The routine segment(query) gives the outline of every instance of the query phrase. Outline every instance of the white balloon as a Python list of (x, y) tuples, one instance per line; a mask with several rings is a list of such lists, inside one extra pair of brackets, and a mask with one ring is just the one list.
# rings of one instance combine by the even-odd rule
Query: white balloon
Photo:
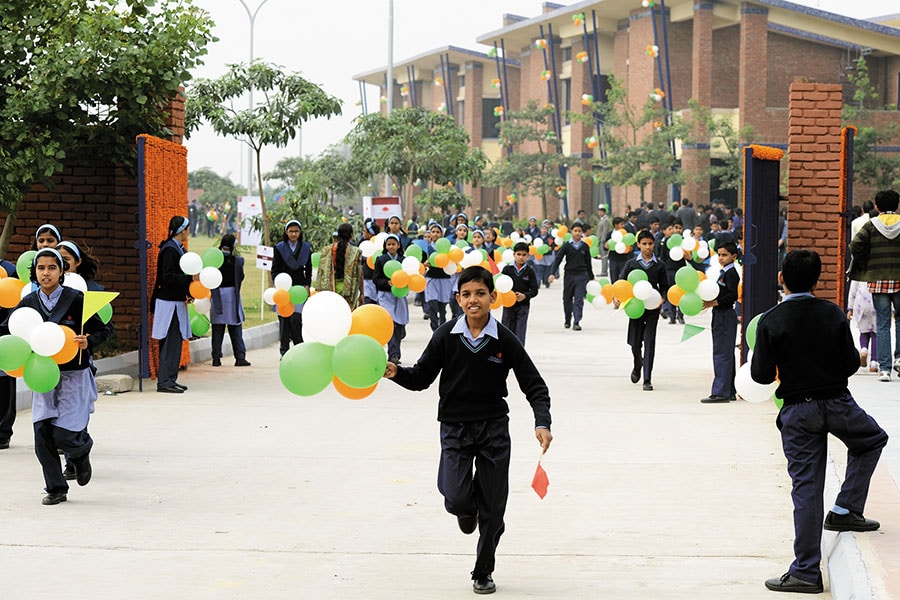
[(518, 242), (521, 238), (517, 231), (516, 233), (515, 231), (511, 233), (509, 237), (512, 242)]
[(669, 250), (669, 255), (671, 260), (675, 261), (679, 261), (684, 258), (683, 249), (679, 246), (675, 246)]
[(530, 244), (532, 242), (532, 238), (530, 234), (525, 234), (522, 238), (522, 240), (526, 243)]
[(274, 298), (274, 294), (278, 288), (270, 287), (265, 290), (263, 294), (263, 301), (267, 304), (271, 306), (275, 306)]
[(556, 236), (554, 237), (554, 241), (557, 246), (560, 246), (564, 243), (564, 239), (562, 237)]
[(503, 269), (507, 266), (507, 263), (501, 260), (502, 261), (497, 262), (496, 265), (498, 271), (502, 273)]
[(638, 280), (633, 286), (633, 295), (643, 302), (652, 297), (652, 293), (654, 290), (653, 286), (646, 280)]
[(314, 341), (333, 346), (348, 335), (352, 322), (352, 315), (348, 304), (339, 294), (329, 291), (321, 291), (309, 297), (303, 308), (303, 341)]
[(510, 249), (506, 249), (502, 254), (502, 261), (507, 264), (512, 264), (515, 260), (514, 252)]
[(370, 240), (364, 240), (359, 243), (359, 248), (363, 256), (367, 258), (375, 252), (376, 248), (374, 243)]
[(413, 256), (409, 256), (404, 258), (401, 264), (401, 267), (404, 272), (411, 275), (419, 273), (419, 266), (421, 263), (418, 259)]
[(544, 243), (542, 239), (538, 237), (539, 238), (535, 238), (532, 242), (532, 245), (536, 248), (541, 248), (544, 244)]
[(183, 272), (188, 275), (195, 275), (201, 272), (203, 265), (202, 257), (198, 254), (193, 252), (187, 252), (179, 259), (179, 264)]
[(592, 305), (595, 309), (599, 310), (603, 309), (606, 305), (605, 299), (601, 296), (596, 296), (592, 301)]
[(29, 337), (29, 342), (34, 353), (43, 356), (52, 356), (61, 350), (65, 344), (66, 338), (65, 334), (61, 327), (56, 323), (52, 322), (42, 322), (33, 328)]
[(465, 254), (461, 262), (460, 261), (460, 266), (464, 268), (477, 265), (481, 263), (483, 258), (480, 252), (474, 251)]
[(551, 229), (550, 233), (552, 237), (557, 238), (558, 236), (558, 228), (554, 228), (552, 229)]
[(452, 261), (450, 261), (447, 266), (443, 269), (446, 274), (451, 275), (455, 274), (457, 271), (457, 264)]
[(703, 301), (712, 301), (719, 295), (719, 285), (715, 280), (709, 279), (705, 279), (699, 283), (696, 291)]
[(596, 296), (600, 295), (601, 291), (601, 286), (599, 282), (595, 280), (592, 280), (587, 282), (586, 289), (586, 293), (592, 296)]
[(650, 296), (644, 301), (646, 309), (651, 310), (658, 308), (662, 305), (663, 301), (661, 294), (653, 287)]
[(8, 322), (8, 327), (11, 334), (22, 338), (29, 341), (32, 330), (36, 327), (44, 322), (40, 314), (35, 309), (28, 307), (17, 308), (9, 317)]
[(688, 251), (692, 251), (696, 245), (696, 241), (693, 237), (684, 237), (681, 246), (681, 248)]
[(211, 308), (211, 300), (208, 298), (204, 298), (202, 299), (195, 299), (194, 304), (195, 310), (200, 314), (209, 315)]
[(20, 294), (20, 299), (23, 299), (32, 292), (32, 287), (30, 283), (29, 283), (24, 286), (23, 287)]
[(384, 241), (387, 236), (387, 232), (381, 232), (375, 236), (371, 240), (375, 247), (376, 251), (382, 250), (384, 246)]
[(200, 282), (208, 289), (212, 290), (217, 288), (221, 285), (223, 277), (218, 268), (209, 266), (204, 268), (200, 271), (199, 278)]
[(626, 251), (627, 246), (622, 241), (618, 241), (615, 245), (615, 251), (619, 254), (625, 254), (627, 250)]
[(287, 273), (279, 273), (274, 280), (274, 287), (277, 289), (281, 289), (288, 290), (292, 285), (292, 277)]
[(500, 293), (505, 293), (511, 291), (513, 287), (513, 281), (511, 277), (504, 274), (499, 274), (495, 280), (495, 289)]
[(701, 245), (701, 247), (697, 250), (697, 254), (700, 259), (704, 260), (710, 256), (710, 254), (708, 246), (705, 246)]
[(66, 286), (77, 290), (83, 292), (87, 291), (87, 284), (83, 277), (76, 273), (73, 272), (64, 274), (64, 280), (63, 284)]
[(611, 233), (610, 238), (617, 243), (622, 241), (624, 236), (622, 232), (622, 230), (616, 229)]
[(756, 403), (761, 403), (770, 399), (774, 394), (779, 384), (776, 380), (769, 384), (760, 384), (753, 380), (750, 373), (750, 362), (745, 362), (738, 370), (735, 376), (735, 387), (737, 394), (747, 402)]

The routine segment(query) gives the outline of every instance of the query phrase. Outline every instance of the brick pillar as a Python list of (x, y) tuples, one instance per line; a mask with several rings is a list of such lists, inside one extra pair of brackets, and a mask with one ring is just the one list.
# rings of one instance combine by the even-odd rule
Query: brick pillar
[[(465, 78), (464, 103), (462, 121), (470, 136), (470, 146), (474, 148), (480, 148), (482, 144), (483, 121), (484, 73), (483, 64), (475, 62), (466, 62), (465, 67)], [(463, 193), (471, 196), (473, 209), (478, 213), (484, 213), (484, 207), (481, 201), (481, 185), (463, 184)], [(459, 115), (456, 121), (459, 122)]]
[(795, 82), (790, 86), (789, 115), (789, 157), (788, 250), (806, 248), (818, 251), (822, 261), (822, 272), (817, 289), (817, 296), (832, 299), (836, 297), (839, 276), (843, 276), (842, 266), (838, 264), (838, 250), (835, 240), (839, 240), (841, 127), (842, 85)]
[(166, 115), (165, 122), (166, 127), (173, 133), (168, 139), (174, 143), (181, 144), (185, 131), (184, 125), (185, 107), (185, 102), (184, 87), (179, 87), (178, 94), (172, 98), (164, 110)]
[[(712, 100), (712, 67), (713, 45), (712, 29), (713, 17), (713, 4), (708, 2), (694, 4), (692, 43), (692, 98), (704, 107), (711, 108)], [(705, 124), (696, 121), (693, 133), (696, 144), (684, 145), (682, 149), (682, 169), (688, 174), (704, 172), (709, 168), (709, 144)], [(694, 203), (709, 204), (709, 177), (700, 180), (690, 177), (682, 189), (682, 197), (691, 199)]]
[(743, 2), (741, 9), (739, 83), (739, 110), (740, 120), (739, 127), (749, 125), (759, 128), (762, 123), (767, 103), (766, 92), (768, 49), (767, 51), (768, 29), (768, 9)]

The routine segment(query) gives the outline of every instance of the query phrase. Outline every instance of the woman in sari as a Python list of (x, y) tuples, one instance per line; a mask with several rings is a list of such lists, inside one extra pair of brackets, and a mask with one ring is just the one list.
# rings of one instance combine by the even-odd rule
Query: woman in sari
[(351, 310), (364, 303), (361, 250), (349, 243), (353, 234), (352, 225), (343, 222), (338, 228), (332, 244), (322, 249), (315, 285), (317, 291), (332, 291), (341, 295), (347, 302)]

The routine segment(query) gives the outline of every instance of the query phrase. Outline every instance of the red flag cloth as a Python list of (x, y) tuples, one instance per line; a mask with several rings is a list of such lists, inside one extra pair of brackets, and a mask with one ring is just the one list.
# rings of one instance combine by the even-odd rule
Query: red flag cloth
[(549, 479), (546, 472), (541, 465), (539, 461), (532, 482), (532, 487), (540, 498), (542, 499), (547, 495), (549, 484)]
[(489, 254), (487, 260), (490, 266), (490, 271), (492, 275), (496, 275), (500, 273), (500, 271), (497, 266), (496, 263), (490, 255)]

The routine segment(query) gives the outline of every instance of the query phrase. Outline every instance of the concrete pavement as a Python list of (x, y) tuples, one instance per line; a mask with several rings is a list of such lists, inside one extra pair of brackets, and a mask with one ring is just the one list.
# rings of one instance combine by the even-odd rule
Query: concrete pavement
[[(11, 448), (0, 453), (0, 560), (5, 596), (32, 599), (64, 594), (71, 598), (367, 598), (470, 598), (475, 536), (461, 535), (435, 487), (439, 447), (435, 389), (413, 394), (385, 379), (370, 398), (350, 402), (330, 388), (312, 399), (293, 396), (280, 386), (276, 343), (250, 351), (251, 368), (194, 364), (178, 380), (191, 388), (183, 395), (157, 394), (152, 382), (145, 391), (100, 397), (92, 421), (94, 478), (87, 487), (72, 486), (67, 504), (41, 506), (42, 480), (32, 446), (29, 412), (20, 412)], [(630, 353), (625, 341), (626, 317), (618, 312), (587, 307), (582, 332), (562, 329), (561, 283), (542, 290), (532, 306), (527, 347), (551, 389), (554, 442), (543, 463), (552, 484), (543, 501), (529, 487), (540, 448), (533, 436), (531, 412), (513, 380), (509, 381), (513, 446), (510, 501), (494, 577), (502, 598), (747, 599), (778, 598), (762, 586), (765, 579), (784, 573), (793, 556), (790, 487), (771, 404), (700, 405), (713, 379), (708, 331), (681, 344), (682, 327), (660, 323), (653, 393), (629, 383)], [(877, 534), (824, 534), (832, 558), (822, 598), (898, 598), (900, 442), (890, 442), (873, 483), (867, 515), (883, 522)], [(862, 373), (850, 382), (855, 396), (891, 434), (900, 424), (900, 382), (881, 383)], [(427, 342), (431, 330), (413, 306), (402, 361), (410, 365)], [(708, 314), (688, 321), (708, 327)]]

